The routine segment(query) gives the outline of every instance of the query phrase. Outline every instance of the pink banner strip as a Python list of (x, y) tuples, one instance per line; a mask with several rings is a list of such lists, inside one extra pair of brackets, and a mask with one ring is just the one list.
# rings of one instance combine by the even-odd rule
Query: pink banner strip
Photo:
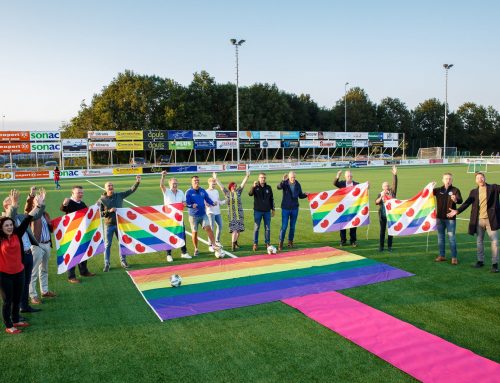
[(286, 299), (283, 302), (299, 310), (307, 316), (379, 357), (422, 382), (451, 382), (455, 383), (486, 382), (500, 382), (500, 364), (480, 356), (468, 350), (455, 345), (443, 339), (419, 329), (414, 326), (341, 294), (336, 292), (321, 293)]

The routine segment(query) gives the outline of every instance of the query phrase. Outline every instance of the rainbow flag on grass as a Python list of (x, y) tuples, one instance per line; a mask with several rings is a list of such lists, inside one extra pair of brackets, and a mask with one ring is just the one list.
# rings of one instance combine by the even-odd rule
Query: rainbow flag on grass
[(392, 198), (388, 199), (384, 202), (386, 211), (388, 226), (388, 234), (394, 236), (402, 236), (429, 232), (435, 230), (436, 224), (436, 205), (433, 193), (434, 183), (429, 183), (424, 189), (411, 199), (405, 200), (399, 200)]
[(321, 233), (334, 231), (367, 225), (370, 223), (369, 218), (369, 201), (368, 190), (369, 184), (367, 182), (357, 185), (344, 188), (316, 193), (312, 193), (308, 195), (313, 224), (313, 231), (317, 233)]
[(185, 238), (182, 209), (183, 205), (178, 203), (167, 205), (126, 208), (120, 208), (116, 210), (120, 254), (125, 255), (131, 255), (135, 254), (157, 252), (161, 250), (168, 250), (182, 247), (185, 243)]
[(58, 274), (64, 273), (71, 268), (95, 255), (103, 253), (104, 249), (100, 210), (97, 205), (94, 205), (52, 220), (54, 231), (58, 269)]

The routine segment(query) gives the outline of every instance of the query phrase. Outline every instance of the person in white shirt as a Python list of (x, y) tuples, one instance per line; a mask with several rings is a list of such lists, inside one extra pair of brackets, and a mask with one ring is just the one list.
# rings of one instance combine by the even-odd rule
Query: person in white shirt
[[(222, 205), (226, 203), (225, 199), (221, 200), (220, 201), (219, 192), (215, 187), (217, 186), (217, 181), (213, 178), (209, 178), (208, 183), (209, 187), (206, 190), (211, 200), (218, 203), (214, 206), (206, 205), (206, 212), (212, 229), (215, 233), (215, 241), (217, 246), (221, 247), (220, 238), (221, 233), (222, 229), (222, 218), (220, 209), (220, 205)], [(213, 246), (209, 242), (209, 251), (214, 252)], [(217, 225), (217, 229), (215, 232), (215, 225)]]
[[(184, 192), (178, 188), (178, 183), (177, 179), (173, 178), (169, 179), (169, 188), (165, 187), (165, 182), (166, 170), (161, 173), (160, 187), (162, 191), (164, 199), (164, 205), (176, 203), (183, 203), (184, 207), (186, 205), (186, 201)], [(188, 254), (186, 245), (187, 241), (185, 241), (184, 247), (181, 247), (181, 259), (191, 259), (192, 257)], [(171, 254), (171, 250), (167, 250), (167, 262), (174, 262)], [(186, 238), (185, 229), (184, 231), (184, 238)]]

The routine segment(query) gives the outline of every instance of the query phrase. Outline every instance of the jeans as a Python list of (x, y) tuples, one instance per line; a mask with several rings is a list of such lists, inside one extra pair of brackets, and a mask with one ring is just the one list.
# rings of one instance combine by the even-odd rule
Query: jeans
[[(379, 247), (382, 251), (384, 248), (385, 239), (385, 235), (387, 224), (387, 217), (385, 216), (380, 215), (379, 217), (380, 229), (379, 243)], [(389, 235), (388, 236), (387, 241), (387, 245), (388, 249), (392, 249), (393, 236)]]
[(490, 224), (488, 219), (479, 219), (477, 227), (477, 255), (478, 261), (484, 262), (484, 243), (483, 241), (485, 232), (487, 232), (491, 242), (492, 264), (498, 264), (498, 230), (491, 230)]
[[(107, 225), (109, 226), (105, 226), (106, 235), (105, 236), (105, 255), (104, 264), (106, 265), (110, 265), (111, 247), (112, 246), (113, 234), (118, 238), (118, 234), (117, 227), (116, 225)], [(121, 261), (125, 260), (125, 256), (120, 255)]]
[(282, 243), (284, 240), (288, 225), (289, 220), (290, 222), (290, 228), (288, 236), (288, 241), (293, 241), (294, 238), (296, 222), (298, 217), (299, 209), (298, 208), (290, 210), (286, 209), (282, 209), (282, 221), (279, 239)]
[[(216, 214), (218, 215), (212, 214), (208, 214), (208, 217), (213, 233), (214, 231), (214, 235), (216, 242), (220, 243), (220, 238), (222, 227), (222, 218), (221, 214)], [(216, 232), (215, 229), (215, 223), (217, 226)]]
[(19, 322), (19, 317), (20, 301), (24, 283), (24, 270), (16, 274), (9, 274), (0, 272), (0, 295), (3, 301), (2, 310), (2, 314), (4, 323), (7, 328), (13, 327), (13, 323)]
[(24, 274), (23, 287), (21, 295), (20, 308), (24, 310), (29, 307), (29, 288), (33, 266), (33, 256), (31, 250), (27, 250), (23, 255), (22, 260), (24, 267)]
[(439, 219), (439, 217), (436, 221), (436, 225), (438, 233), (438, 238), (439, 256), (445, 257), (445, 232), (447, 232), (451, 251), (451, 258), (457, 258), (456, 238), (455, 234), (456, 226), (456, 220)]
[(259, 230), (262, 219), (264, 220), (265, 230), (265, 243), (268, 244), (270, 243), (270, 231), (271, 215), (271, 211), (265, 212), (258, 211), (254, 210), (254, 244), (258, 244)]

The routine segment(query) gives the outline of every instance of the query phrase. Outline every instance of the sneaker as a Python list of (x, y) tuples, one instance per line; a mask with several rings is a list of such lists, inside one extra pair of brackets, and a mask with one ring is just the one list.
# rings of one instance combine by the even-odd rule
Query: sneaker
[(80, 282), (80, 280), (76, 278), (69, 278), (68, 281), (69, 282), (73, 284), (79, 284)]
[(22, 332), (22, 330), (18, 329), (15, 327), (9, 327), (11, 328), (6, 328), (5, 331), (6, 333), (11, 334), (18, 334)]
[(215, 251), (213, 245), (209, 245), (209, 249), (208, 247), (210, 253), (211, 251), (213, 253)]
[(33, 297), (32, 299), (31, 297), (31, 304), (35, 305), (39, 305), (43, 303), (42, 302), (41, 299), (37, 297)]
[(223, 246), (220, 242), (216, 241), (215, 245), (219, 247), (219, 248), (223, 248)]
[(356, 248), (358, 246), (356, 241), (355, 241), (351, 243), (351, 246)]
[(103, 269), (103, 272), (109, 272), (110, 268), (110, 265), (106, 263)]
[(458, 259), (456, 258), (452, 258), (451, 263), (453, 265), (458, 265)]
[(471, 266), (474, 268), (480, 268), (484, 266), (484, 262), (482, 261), (477, 261), (475, 265)]
[(167, 255), (166, 259), (168, 263), (169, 261), (169, 263), (173, 262), (173, 257), (171, 255)]
[(435, 262), (445, 262), (446, 260), (446, 258), (442, 256), (437, 256), (439, 257), (435, 258)]
[(96, 274), (89, 271), (88, 271), (85, 273), (81, 274), (81, 276), (86, 277), (94, 277)]
[(124, 259), (122, 260), (121, 261), (121, 266), (126, 269), (130, 268), (129, 267), (129, 266), (126, 260)]
[(185, 253), (181, 255), (181, 258), (184, 259), (192, 259), (192, 257), (187, 253)]
[(47, 291), (49, 292), (42, 293), (42, 297), (49, 298), (56, 297), (57, 295), (57, 294), (51, 291)]
[(20, 321), (20, 322), (15, 323), (12, 325), (16, 328), (22, 328), (29, 327), (30, 325), (29, 323), (24, 321)]
[(197, 257), (199, 254), (199, 250), (197, 249), (195, 249), (193, 255), (193, 257)]
[(494, 264), (492, 266), (491, 272), (493, 273), (497, 273), (499, 272), (498, 263)]

